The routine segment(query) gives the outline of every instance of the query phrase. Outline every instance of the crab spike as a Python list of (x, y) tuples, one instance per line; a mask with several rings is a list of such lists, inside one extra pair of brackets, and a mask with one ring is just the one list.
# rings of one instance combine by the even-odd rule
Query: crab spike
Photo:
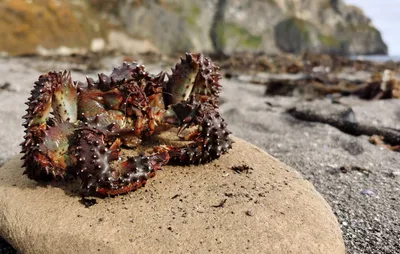
[(166, 74), (165, 72), (161, 71), (160, 73), (155, 76), (156, 82), (157, 83), (162, 83), (164, 81)]
[(116, 83), (115, 78), (111, 76), (110, 79), (112, 85), (115, 85)]
[(184, 130), (188, 128), (189, 124), (185, 123), (187, 124), (185, 124), (178, 129), (177, 135), (180, 136), (180, 135)]
[(100, 84), (102, 84), (103, 83), (102, 74), (100, 73), (98, 73), (98, 79)]
[(86, 75), (86, 80), (88, 85), (88, 89), (91, 89), (95, 87), (94, 82), (95, 81), (91, 78), (87, 76)]
[(187, 53), (185, 54), (187, 63), (191, 63), (192, 62), (192, 58), (190, 54), (191, 53)]

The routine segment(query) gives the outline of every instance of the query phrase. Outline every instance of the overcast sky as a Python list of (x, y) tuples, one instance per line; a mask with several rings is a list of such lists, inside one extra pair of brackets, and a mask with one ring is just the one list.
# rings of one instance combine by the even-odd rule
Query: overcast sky
[(390, 55), (400, 56), (400, 0), (345, 0), (346, 3), (355, 5), (363, 9), (367, 16), (368, 16), (372, 19), (373, 23), (381, 32), (384, 40), (388, 46)]

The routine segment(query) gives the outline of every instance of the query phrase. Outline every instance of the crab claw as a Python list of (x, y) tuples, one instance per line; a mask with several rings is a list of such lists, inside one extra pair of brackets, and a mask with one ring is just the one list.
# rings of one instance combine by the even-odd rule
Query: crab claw
[[(23, 118), (27, 120), (24, 124), (26, 131), (25, 140), (22, 144), (22, 150), (25, 169), (24, 173), (31, 179), (39, 181), (48, 181), (54, 179), (64, 178), (68, 166), (70, 166), (70, 157), (68, 156), (69, 138), (74, 132), (74, 127), (71, 123), (77, 121), (77, 104), (76, 100), (77, 94), (77, 85), (73, 83), (69, 72), (66, 71), (62, 72), (49, 72), (48, 74), (40, 76), (31, 93), (33, 95), (29, 98), (27, 114)], [(51, 117), (50, 112), (55, 116)]]
[(215, 105), (218, 101), (219, 93), (221, 85), (218, 82), (221, 76), (218, 72), (218, 68), (209, 58), (205, 57), (201, 54), (186, 53), (186, 57), (172, 69), (172, 75), (169, 75), (169, 79), (166, 84), (165, 95), (165, 99), (168, 105), (179, 103), (179, 102), (188, 100), (193, 95), (195, 95), (196, 99), (204, 98), (209, 99), (215, 102)]

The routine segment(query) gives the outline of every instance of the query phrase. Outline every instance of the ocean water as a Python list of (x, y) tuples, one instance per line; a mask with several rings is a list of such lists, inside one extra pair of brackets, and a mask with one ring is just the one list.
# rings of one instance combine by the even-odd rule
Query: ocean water
[(386, 61), (400, 62), (400, 56), (380, 55), (365, 55), (360, 56), (354, 56), (350, 58), (354, 59), (365, 60), (369, 61), (380, 62), (388, 62)]

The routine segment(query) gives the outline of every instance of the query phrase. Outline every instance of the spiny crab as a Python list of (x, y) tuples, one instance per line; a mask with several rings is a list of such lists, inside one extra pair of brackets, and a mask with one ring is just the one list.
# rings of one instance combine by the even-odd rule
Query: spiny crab
[[(84, 82), (73, 82), (69, 71), (51, 72), (40, 76), (31, 93), (24, 125), (26, 129), (25, 141), (21, 144), (25, 169), (24, 173), (31, 179), (42, 182), (56, 180), (80, 178), (82, 182), (81, 191), (82, 196), (109, 196), (127, 193), (140, 187), (164, 165), (171, 163), (184, 165), (206, 163), (218, 158), (233, 146), (224, 120), (218, 112), (218, 99), (220, 89), (218, 67), (208, 58), (200, 54), (187, 53), (172, 70), (172, 75), (162, 72), (157, 75), (149, 74), (142, 65), (124, 63), (112, 71), (111, 75), (98, 74), (98, 81), (89, 78)], [(156, 146), (151, 154), (134, 156), (122, 161), (120, 155), (120, 146), (136, 147), (143, 138), (164, 130), (166, 126), (179, 127), (178, 136), (187, 128), (192, 127), (196, 130), (182, 138), (192, 142), (181, 146), (170, 146), (164, 145)]]

